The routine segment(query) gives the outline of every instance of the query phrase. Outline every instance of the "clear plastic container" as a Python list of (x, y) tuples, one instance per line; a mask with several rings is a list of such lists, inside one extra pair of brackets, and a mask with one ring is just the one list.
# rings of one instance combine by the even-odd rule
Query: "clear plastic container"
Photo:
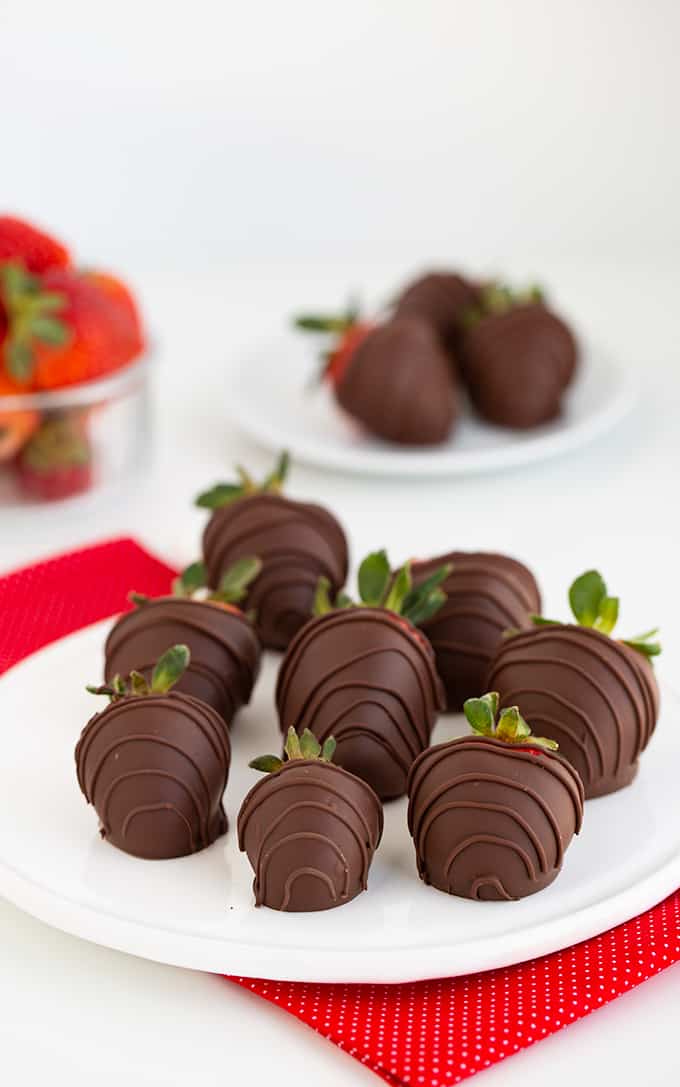
[(148, 356), (102, 379), (56, 390), (0, 397), (0, 508), (64, 500), (96, 491), (122, 481), (133, 468), (138, 468), (148, 460), (150, 437), (150, 389)]

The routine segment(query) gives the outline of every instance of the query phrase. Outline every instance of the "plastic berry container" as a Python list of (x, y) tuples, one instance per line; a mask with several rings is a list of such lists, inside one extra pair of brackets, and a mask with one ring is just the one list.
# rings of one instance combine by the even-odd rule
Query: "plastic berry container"
[(68, 500), (103, 490), (123, 482), (133, 469), (147, 462), (150, 442), (150, 359), (147, 354), (101, 379), (47, 391), (0, 395), (0, 508), (17, 507)]

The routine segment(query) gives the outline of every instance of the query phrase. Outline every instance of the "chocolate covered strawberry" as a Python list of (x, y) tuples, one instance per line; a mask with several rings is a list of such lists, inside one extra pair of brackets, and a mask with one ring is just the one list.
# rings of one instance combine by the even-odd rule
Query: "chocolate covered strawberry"
[(294, 501), (281, 494), (288, 469), (288, 456), (283, 454), (274, 470), (260, 484), (240, 467), (238, 481), (216, 485), (197, 499), (197, 505), (213, 512), (203, 534), (203, 555), (206, 584), (213, 589), (218, 587), (226, 572), (238, 559), (257, 554), (262, 564), (261, 571), (249, 587), (244, 602), (244, 609), (254, 609), (256, 627), (263, 646), (284, 650), (294, 635), (308, 620), (312, 613), (318, 578), (326, 577), (336, 592), (345, 581), (348, 561), (347, 542), (341, 526), (331, 513), (319, 505)]
[(308, 729), (299, 737), (292, 727), (288, 733), (282, 758), (271, 755), (252, 760), (250, 766), (267, 774), (248, 794), (242, 804), (238, 819), (239, 848), (247, 854), (255, 873), (253, 888), (256, 905), (284, 911), (318, 911), (342, 905), (366, 889), (369, 866), (382, 834), (383, 814), (378, 798), (365, 782), (333, 763), (335, 743), (332, 737), (327, 738), (322, 746)]
[(503, 643), (491, 665), (486, 684), (498, 690), (502, 706), (520, 701), (528, 723), (559, 742), (561, 752), (576, 768), (583, 781), (587, 798), (611, 793), (631, 783), (637, 772), (639, 757), (651, 738), (659, 712), (658, 689), (650, 661), (661, 650), (653, 632), (622, 642), (611, 636), (618, 616), (619, 600), (608, 595), (604, 580), (597, 571), (587, 571), (572, 584), (568, 597), (577, 623), (561, 623), (535, 617), (535, 628), (510, 635)]
[(492, 282), (481, 289), (478, 303), (466, 313), (466, 328), (461, 347), (461, 360), (464, 379), (474, 405), (481, 416), (499, 425), (520, 429), (533, 427), (553, 419), (560, 413), (563, 394), (573, 375), (577, 364), (577, 347), (574, 335), (566, 323), (547, 307), (538, 288), (518, 293)]
[(344, 317), (302, 316), (296, 320), (296, 326), (303, 330), (330, 333), (334, 340), (325, 357), (324, 376), (330, 381), (337, 401), (346, 412), (372, 434), (397, 444), (428, 445), (443, 443), (448, 437), (458, 413), (458, 396), (446, 354), (435, 332), (428, 322), (408, 317), (399, 317), (383, 323), (362, 322), (353, 311)]
[(262, 567), (258, 559), (249, 557), (240, 560), (224, 574), (218, 589), (208, 595), (200, 596), (198, 587), (206, 582), (201, 564), (192, 565), (176, 580), (173, 595), (152, 599), (136, 593), (130, 594), (135, 608), (120, 617), (111, 629), (105, 644), (105, 676), (109, 683), (116, 674), (128, 676), (134, 669), (149, 679), (155, 661), (168, 644), (185, 643), (190, 651), (190, 660), (175, 689), (197, 697), (213, 706), (229, 726), (241, 706), (248, 703), (259, 672), (261, 649), (252, 621), (239, 606)]
[(581, 828), (583, 812), (583, 787), (576, 770), (556, 752), (556, 742), (534, 736), (516, 705), (498, 712), (499, 696), (494, 691), (465, 702), (464, 710), (474, 734), (428, 748), (412, 766), (408, 782), (409, 803), (408, 822), (416, 849), (418, 872), (424, 882), (448, 893), (475, 900), (498, 901), (520, 899), (547, 887), (559, 873), (567, 846)]
[(359, 569), (360, 604), (354, 604), (344, 592), (332, 599), (327, 582), (320, 581), (314, 617), (291, 642), (280, 669), (275, 695), (280, 725), (284, 735), (292, 725), (299, 731), (308, 727), (322, 744), (331, 734), (337, 741), (336, 763), (364, 779), (383, 800), (404, 794), (409, 766), (428, 743), (438, 713), (444, 706), (444, 694), (430, 643), (416, 625), (434, 614), (445, 598), (439, 587), (449, 570), (445, 566), (417, 588), (413, 588), (408, 564), (393, 576), (384, 550), (366, 558)]
[(148, 680), (138, 672), (133, 672), (126, 683), (119, 675), (102, 687), (87, 688), (93, 693), (109, 695), (110, 705), (90, 719), (82, 733), (75, 752), (78, 780), (82, 793), (98, 814), (101, 836), (120, 849), (135, 856), (152, 859), (180, 857), (207, 847), (228, 829), (222, 802), (230, 764), (230, 738), (223, 719), (212, 706), (190, 695), (173, 689), (189, 663), (190, 655), (187, 646), (179, 644), (168, 649), (157, 661)]

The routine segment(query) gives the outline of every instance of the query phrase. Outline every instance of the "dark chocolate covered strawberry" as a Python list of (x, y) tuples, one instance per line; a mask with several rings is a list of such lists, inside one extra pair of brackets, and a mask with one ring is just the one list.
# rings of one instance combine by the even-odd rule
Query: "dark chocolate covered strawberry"
[(446, 566), (432, 575), (426, 582), (414, 590), (408, 565), (392, 576), (385, 552), (378, 552), (365, 559), (359, 570), (360, 603), (356, 606), (343, 592), (332, 602), (326, 583), (320, 583), (315, 616), (296, 636), (284, 657), (277, 682), (276, 699), (281, 729), (285, 735), (291, 726), (300, 731), (308, 727), (322, 744), (332, 734), (337, 742), (336, 763), (366, 780), (383, 800), (404, 794), (409, 766), (428, 743), (438, 713), (444, 706), (444, 696), (431, 645), (415, 624), (433, 615), (445, 598), (438, 586), (447, 574)]
[(557, 743), (534, 736), (516, 706), (501, 710), (497, 720), (499, 698), (496, 691), (465, 702), (465, 712), (475, 734), (428, 748), (412, 766), (408, 784), (409, 802), (408, 822), (416, 849), (418, 871), (423, 881), (445, 892), (467, 898), (492, 901), (521, 899), (548, 886), (559, 873), (566, 848), (581, 827), (583, 811), (583, 788), (577, 772), (568, 761), (556, 753)]
[(89, 803), (93, 805), (100, 819), (100, 834), (119, 849), (142, 858), (161, 859), (184, 856), (208, 846), (228, 829), (222, 801), (230, 763), (229, 735), (223, 719), (208, 703), (170, 688), (180, 679), (191, 657), (186, 646), (176, 644), (159, 659), (148, 682), (139, 672), (133, 672), (126, 683), (119, 675), (104, 687), (88, 688), (93, 693), (109, 695), (110, 705), (90, 719), (81, 735), (75, 754), (79, 787)]
[(240, 706), (248, 703), (259, 672), (261, 648), (252, 620), (238, 605), (246, 596), (250, 586), (260, 572), (261, 564), (257, 558), (246, 557), (237, 561), (223, 576), (218, 589), (201, 597), (199, 586), (205, 584), (205, 573), (202, 564), (192, 564), (175, 582), (173, 595), (153, 599), (133, 593), (131, 598), (136, 607), (119, 618), (109, 633), (105, 646), (105, 676), (108, 682), (117, 674), (127, 677), (134, 669), (149, 678), (155, 661), (168, 644), (183, 643), (190, 649), (190, 660), (174, 689), (202, 699), (214, 707), (229, 726)]
[(534, 427), (555, 418), (560, 413), (563, 394), (575, 371), (578, 352), (574, 335), (565, 322), (547, 307), (539, 290), (533, 289), (519, 294), (492, 282), (481, 289), (479, 302), (467, 312), (466, 329), (461, 346), (461, 361), (464, 379), (474, 405), (482, 417), (499, 425), (521, 429)]
[(197, 499), (197, 505), (213, 511), (203, 535), (203, 558), (207, 585), (215, 589), (231, 566), (245, 557), (258, 555), (262, 569), (249, 587), (243, 602), (244, 610), (254, 610), (256, 627), (263, 646), (275, 649), (285, 649), (293, 636), (311, 616), (318, 579), (325, 576), (336, 591), (343, 585), (347, 575), (348, 551), (345, 535), (336, 518), (322, 506), (292, 500), (281, 494), (288, 466), (288, 457), (284, 453), (275, 469), (260, 485), (239, 467), (239, 482), (218, 484)]
[(618, 615), (618, 599), (608, 596), (604, 581), (597, 571), (587, 571), (572, 584), (569, 597), (576, 624), (564, 624), (535, 617), (535, 626), (529, 630), (515, 633), (504, 641), (490, 667), (487, 684), (499, 690), (502, 705), (520, 702), (529, 724), (559, 742), (561, 753), (575, 766), (584, 784), (586, 798), (609, 794), (631, 783), (637, 772), (639, 758), (655, 729), (659, 708), (659, 694), (650, 659), (661, 650), (653, 632), (623, 642), (611, 637)]
[(247, 854), (255, 873), (253, 888), (256, 904), (284, 911), (315, 911), (329, 909), (348, 902), (366, 888), (369, 866), (382, 834), (383, 814), (379, 799), (365, 782), (331, 762), (336, 745), (330, 736), (322, 747), (310, 731), (304, 730), (300, 737), (292, 727), (288, 730), (283, 759), (272, 755), (252, 760), (251, 767), (266, 772), (268, 776), (256, 784), (243, 801), (238, 819), (239, 848)]
[(361, 321), (353, 311), (345, 317), (304, 316), (296, 319), (296, 326), (304, 330), (330, 333), (336, 338), (325, 358), (324, 377), (330, 382), (339, 405), (369, 432), (390, 442), (409, 445), (438, 445), (448, 438), (458, 413), (458, 394), (447, 356), (436, 333), (428, 322), (410, 317), (397, 317), (386, 322), (373, 324)]

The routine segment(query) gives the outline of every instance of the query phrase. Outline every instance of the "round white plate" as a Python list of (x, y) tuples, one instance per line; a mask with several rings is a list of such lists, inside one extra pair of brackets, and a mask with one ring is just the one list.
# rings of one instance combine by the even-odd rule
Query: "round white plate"
[[(457, 899), (423, 885), (417, 878), (414, 853), (406, 825), (406, 801), (387, 806), (385, 834), (370, 871), (368, 891), (341, 908), (313, 914), (283, 914), (253, 906), (251, 868), (236, 844), (235, 821), (242, 797), (259, 776), (246, 765), (251, 756), (280, 748), (272, 698), (277, 659), (267, 659), (252, 707), (243, 711), (234, 728), (232, 771), (226, 795), (230, 833), (201, 854), (172, 861), (151, 862), (129, 857), (99, 838), (95, 813), (86, 804), (76, 784), (73, 751), (76, 739), (98, 700), (83, 690), (84, 681), (100, 676), (102, 640), (108, 621), (77, 633), (23, 662), (0, 680), (1, 759), (0, 764), (0, 894), (51, 925), (98, 943), (159, 961), (208, 971), (291, 980), (366, 982), (392, 982), (473, 972), (520, 961), (575, 943), (627, 919), (659, 901), (680, 884), (680, 822), (677, 817), (677, 768), (680, 758), (677, 698), (665, 692), (664, 714), (636, 783), (622, 793), (588, 803), (582, 835), (569, 848), (561, 875), (547, 890), (517, 903), (478, 903)], [(449, 717), (438, 723), (436, 741), (460, 731), (460, 719)]]
[(467, 407), (449, 441), (441, 446), (414, 448), (392, 445), (366, 435), (340, 410), (327, 386), (313, 383), (318, 363), (303, 335), (290, 332), (260, 346), (242, 359), (237, 370), (230, 375), (228, 407), (233, 423), (265, 447), (275, 450), (288, 449), (296, 460), (334, 470), (401, 477), (448, 476), (493, 471), (542, 460), (579, 447), (610, 429), (630, 411), (635, 401), (635, 384), (630, 372), (615, 365), (606, 355), (593, 349), (585, 352), (577, 378), (566, 394), (563, 415), (553, 422), (529, 431), (514, 431), (477, 420)]

